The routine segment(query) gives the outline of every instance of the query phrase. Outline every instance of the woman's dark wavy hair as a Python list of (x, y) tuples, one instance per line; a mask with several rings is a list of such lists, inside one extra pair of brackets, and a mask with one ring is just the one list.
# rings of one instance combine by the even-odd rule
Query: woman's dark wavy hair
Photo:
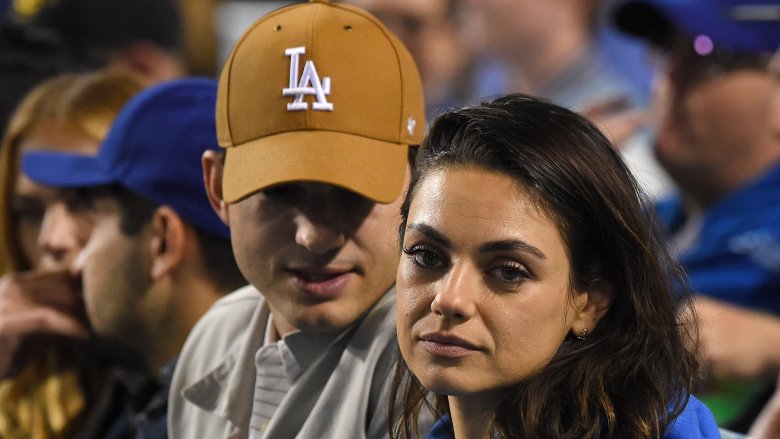
[[(509, 175), (531, 193), (539, 207), (553, 218), (565, 242), (571, 263), (571, 286), (582, 291), (606, 281), (615, 292), (609, 309), (585, 341), (569, 335), (545, 368), (507, 391), (498, 405), (492, 424), (494, 438), (661, 438), (670, 423), (685, 408), (699, 367), (696, 353), (697, 333), (689, 296), (676, 293), (685, 282), (681, 269), (671, 258), (650, 216), (646, 198), (609, 140), (584, 117), (546, 101), (515, 93), (478, 106), (448, 111), (434, 121), (418, 155), (416, 167), (402, 211), (401, 240), (408, 216), (409, 208), (420, 182), (432, 171), (452, 166), (471, 166)], [(399, 423), (390, 426), (393, 438), (419, 437), (416, 424), (422, 409), (431, 409), (436, 417), (448, 412), (446, 395), (436, 395), (434, 401), (400, 358), (393, 383), (393, 401), (401, 401)], [(395, 410), (391, 404), (391, 419), (395, 419)]]

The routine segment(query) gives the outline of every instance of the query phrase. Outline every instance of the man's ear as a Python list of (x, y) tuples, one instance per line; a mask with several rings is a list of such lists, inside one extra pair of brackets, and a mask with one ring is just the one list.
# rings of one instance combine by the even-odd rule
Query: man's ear
[(229, 220), (227, 204), (223, 199), (222, 183), (224, 166), (221, 154), (213, 150), (206, 150), (202, 156), (202, 162), (204, 182), (209, 201), (213, 209), (224, 223), (229, 226)]
[(609, 309), (614, 295), (614, 290), (611, 284), (606, 281), (600, 281), (584, 292), (578, 292), (574, 300), (575, 309), (576, 313), (572, 322), (571, 331), (574, 336), (581, 338), (585, 338), (589, 334), (593, 332), (597, 324)]
[(151, 255), (152, 259), (151, 274), (152, 278), (156, 280), (174, 271), (181, 266), (188, 250), (186, 225), (174, 210), (167, 206), (161, 206), (156, 211), (152, 220), (152, 226)]

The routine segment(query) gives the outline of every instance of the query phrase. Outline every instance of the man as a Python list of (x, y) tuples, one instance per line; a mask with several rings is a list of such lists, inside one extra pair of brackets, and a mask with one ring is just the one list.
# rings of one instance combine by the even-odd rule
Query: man
[(70, 214), (91, 224), (91, 232), (71, 271), (74, 279), (82, 285), (85, 307), (100, 353), (125, 372), (118, 374), (120, 383), (82, 437), (119, 438), (153, 438), (166, 436), (166, 413), (168, 385), (176, 357), (189, 331), (202, 314), (221, 296), (244, 283), (231, 255), (227, 230), (211, 210), (203, 188), (198, 163), (203, 150), (216, 146), (212, 111), (216, 100), (216, 83), (209, 80), (191, 79), (169, 83), (146, 90), (132, 99), (119, 114), (96, 156), (41, 151), (24, 154), (22, 162), (23, 171), (36, 182), (61, 189)]
[(358, 8), (317, 1), (278, 9), (255, 23), (236, 44), (221, 74), (216, 115), (218, 136), (225, 155), (208, 151), (203, 157), (204, 176), (212, 206), (230, 228), (235, 256), (241, 271), (253, 286), (230, 295), (216, 304), (194, 328), (181, 354), (171, 388), (169, 435), (176, 438), (299, 437), (384, 437), (388, 436), (387, 399), (396, 354), (394, 284), (399, 255), (397, 232), (400, 205), (409, 177), (409, 145), (419, 145), (425, 125), (423, 99), (419, 76), (408, 50), (373, 17)]
[(679, 195), (658, 205), (659, 215), (667, 229), (668, 235), (690, 277), (690, 285), (696, 293), (704, 359), (721, 392), (701, 398), (711, 406), (720, 423), (744, 432), (755, 412), (750, 405), (753, 394), (770, 387), (780, 363), (780, 212), (780, 77), (775, 65), (780, 41), (780, 6), (773, 0), (690, 0), (684, 1), (648, 0), (627, 2), (618, 9), (615, 17), (619, 26), (656, 44), (667, 52), (667, 65), (657, 101), (660, 123), (654, 149), (657, 158), (679, 186)]
[(670, 182), (649, 150), (644, 127), (648, 118), (645, 110), (639, 106), (642, 101), (641, 92), (616, 70), (597, 42), (599, 0), (468, 0), (463, 2), (467, 13), (473, 23), (470, 40), (479, 42), (483, 58), (491, 58), (496, 61), (479, 63), (475, 75), (478, 94), (482, 96), (512, 92), (522, 92), (545, 98), (565, 107), (579, 111), (598, 124), (620, 150), (623, 157), (640, 184), (655, 197), (669, 191)]

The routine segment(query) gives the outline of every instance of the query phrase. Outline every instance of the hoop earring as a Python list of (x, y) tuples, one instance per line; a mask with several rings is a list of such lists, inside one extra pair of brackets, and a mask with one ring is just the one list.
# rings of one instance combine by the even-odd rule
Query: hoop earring
[(584, 340), (587, 338), (588, 332), (589, 332), (587, 328), (585, 328), (581, 330), (580, 334), (575, 337), (580, 340)]

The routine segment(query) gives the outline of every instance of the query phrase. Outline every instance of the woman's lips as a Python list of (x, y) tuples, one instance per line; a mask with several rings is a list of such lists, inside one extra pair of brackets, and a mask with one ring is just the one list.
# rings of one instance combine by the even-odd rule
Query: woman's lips
[(432, 356), (451, 359), (461, 358), (481, 350), (478, 346), (461, 338), (450, 334), (436, 333), (423, 334), (420, 338), (420, 343)]

